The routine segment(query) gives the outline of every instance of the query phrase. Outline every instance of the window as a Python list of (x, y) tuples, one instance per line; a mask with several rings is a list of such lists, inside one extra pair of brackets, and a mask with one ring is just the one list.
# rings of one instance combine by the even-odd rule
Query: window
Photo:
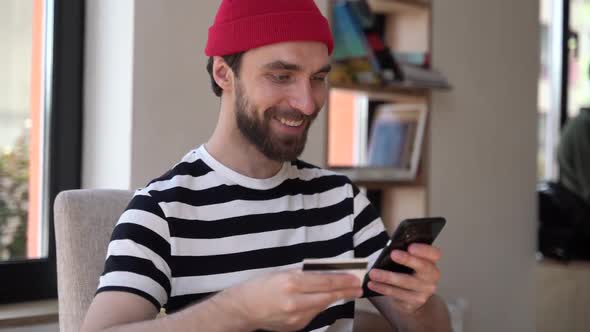
[[(39, 108), (31, 106), (38, 101), (31, 101), (31, 84), (37, 84), (38, 77), (32, 78), (31, 72), (37, 74), (41, 71), (32, 71), (32, 48), (37, 36), (33, 36), (33, 3), (26, 1), (11, 1), (0, 2), (0, 24), (5, 25), (1, 29), (0, 44), (5, 52), (0, 52), (0, 72), (5, 73), (0, 80), (0, 174), (1, 178), (0, 185), (0, 260), (13, 260), (30, 256), (36, 258), (41, 256), (39, 248), (29, 248), (26, 244), (37, 245), (27, 233), (39, 225), (29, 222), (29, 217), (34, 220), (34, 213), (28, 214), (29, 204), (34, 205), (30, 198), (31, 186), (37, 186), (32, 180), (36, 178), (29, 170), (31, 154), (35, 154), (36, 146), (31, 146), (31, 130), (38, 131)], [(35, 128), (31, 129), (33, 118), (35, 118)]]
[(0, 283), (0, 302), (22, 301), (56, 296), (55, 255), (53, 229), (53, 202), (58, 191), (80, 187), (82, 88), (82, 67), (84, 0), (1, 0), (0, 5), (0, 101)]
[(539, 127), (538, 180), (558, 180), (558, 171), (556, 153), (561, 128), (569, 118), (574, 117), (582, 107), (590, 107), (590, 2), (583, 0), (541, 0), (540, 12), (541, 32), (541, 66), (538, 95)]
[(540, 7), (541, 39), (541, 65), (538, 90), (539, 137), (538, 162), (538, 180), (557, 180), (556, 148), (558, 143), (563, 97), (563, 44), (563, 33), (565, 6), (565, 1), (547, 0), (541, 0)]
[(568, 54), (569, 66), (567, 90), (568, 94), (567, 117), (570, 118), (576, 116), (581, 108), (590, 106), (590, 2), (583, 0), (570, 0)]

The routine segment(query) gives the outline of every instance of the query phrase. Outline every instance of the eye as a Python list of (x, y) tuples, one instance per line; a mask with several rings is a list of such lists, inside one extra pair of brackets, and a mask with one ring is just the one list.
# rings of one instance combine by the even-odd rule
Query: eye
[(271, 77), (272, 80), (278, 83), (289, 83), (291, 80), (292, 82), (292, 75), (288, 74), (272, 74)]
[(326, 76), (327, 75), (320, 75), (312, 77), (313, 82), (314, 81), (321, 82), (325, 82)]

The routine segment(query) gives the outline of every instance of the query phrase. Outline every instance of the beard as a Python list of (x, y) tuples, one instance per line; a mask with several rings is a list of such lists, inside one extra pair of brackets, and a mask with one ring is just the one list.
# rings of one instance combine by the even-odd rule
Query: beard
[[(247, 97), (243, 92), (240, 81), (238, 81), (235, 88), (236, 93), (235, 106), (237, 126), (243, 136), (261, 153), (270, 160), (282, 162), (294, 160), (301, 155), (305, 147), (308, 131), (311, 124), (320, 110), (316, 109), (312, 115), (307, 115), (295, 109), (289, 108), (285, 108), (271, 107), (262, 112), (262, 119), (258, 114), (256, 107), (252, 106)], [(296, 135), (279, 134), (273, 131), (271, 124), (272, 118), (282, 118), (294, 121), (298, 121), (303, 120), (304, 129), (300, 134)]]

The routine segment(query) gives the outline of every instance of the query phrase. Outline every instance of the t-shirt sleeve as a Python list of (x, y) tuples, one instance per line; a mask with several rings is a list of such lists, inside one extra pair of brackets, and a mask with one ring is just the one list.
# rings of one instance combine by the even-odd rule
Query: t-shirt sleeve
[(144, 192), (138, 192), (131, 201), (114, 228), (108, 248), (104, 271), (100, 278), (97, 293), (108, 291), (121, 291), (136, 294), (150, 301), (158, 310), (165, 305), (170, 295), (171, 287), (171, 273), (169, 264), (171, 251), (169, 227), (162, 210), (153, 197)]
[(386, 244), (389, 238), (386, 232), (382, 221), (377, 211), (367, 198), (357, 187), (353, 185), (353, 193), (354, 217), (353, 234), (354, 249), (355, 257), (367, 257), (369, 261), (369, 268), (371, 267)]

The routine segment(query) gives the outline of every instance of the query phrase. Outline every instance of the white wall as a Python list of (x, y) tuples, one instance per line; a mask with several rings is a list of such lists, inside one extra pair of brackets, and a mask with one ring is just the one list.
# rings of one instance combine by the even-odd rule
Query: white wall
[(133, 78), (133, 34), (134, 0), (87, 0), (86, 4), (85, 59), (84, 86), (84, 105), (82, 187), (87, 188), (112, 188), (125, 189), (130, 187), (131, 159), (131, 130)]
[(132, 173), (131, 182), (133, 187), (143, 186), (149, 180), (167, 170), (189, 150), (205, 142), (213, 130), (217, 120), (219, 99), (215, 97), (209, 85), (209, 79), (205, 68), (207, 59), (204, 54), (204, 50), (208, 28), (211, 24), (218, 5), (218, 1), (175, 0), (173, 5), (165, 0), (136, 1), (135, 32), (135, 40), (134, 97)]
[[(205, 142), (214, 129), (218, 117), (219, 100), (211, 91), (209, 77), (205, 69), (207, 58), (204, 53), (208, 27), (212, 24), (220, 0), (197, 1), (191, 0), (175, 0), (173, 5), (167, 0), (88, 0), (87, 11), (87, 49), (84, 140), (83, 184), (84, 188), (137, 188), (166, 171), (189, 150)], [(325, 119), (324, 113), (316, 121), (309, 134), (309, 144), (304, 154), (304, 159), (321, 165), (324, 161)], [(326, 0), (317, 2), (325, 9)]]
[[(325, 107), (317, 117), (308, 134), (308, 139), (306, 147), (301, 159), (313, 164), (320, 166), (325, 166), (326, 157), (327, 141), (326, 131), (327, 125), (327, 113)], [(328, 0), (315, 0), (316, 4), (326, 17), (328, 14)]]
[[(211, 134), (217, 121), (219, 101), (210, 88), (210, 80), (205, 68), (207, 60), (204, 51), (207, 38), (207, 29), (212, 23), (220, 1), (175, 0), (172, 7), (167, 0), (144, 0), (135, 2), (134, 81), (133, 112), (133, 137), (131, 183), (132, 187), (142, 186), (149, 180), (165, 171), (188, 151), (206, 141)], [(323, 162), (325, 117), (321, 116), (316, 122), (310, 134), (310, 143), (304, 157), (313, 162), (319, 163)]]
[(33, 1), (9, 0), (0, 2), (0, 58), (0, 105), (0, 121), (1, 125), (0, 136), (0, 153), (4, 153), (4, 150), (12, 149), (17, 139), (25, 133), (26, 121), (30, 116), (31, 65), (32, 51)]
[(535, 181), (536, 177), (536, 89), (539, 65), (538, 0), (496, 0), (492, 1), (446, 0), (434, 1), (434, 65), (443, 70), (454, 86), (453, 92), (435, 95), (432, 117), (429, 202), (431, 214), (448, 217), (448, 226), (437, 243), (443, 248), (441, 293), (449, 297), (465, 297), (469, 302), (470, 308), (466, 318), (467, 331), (533, 331), (534, 317), (533, 273), (536, 229)]

